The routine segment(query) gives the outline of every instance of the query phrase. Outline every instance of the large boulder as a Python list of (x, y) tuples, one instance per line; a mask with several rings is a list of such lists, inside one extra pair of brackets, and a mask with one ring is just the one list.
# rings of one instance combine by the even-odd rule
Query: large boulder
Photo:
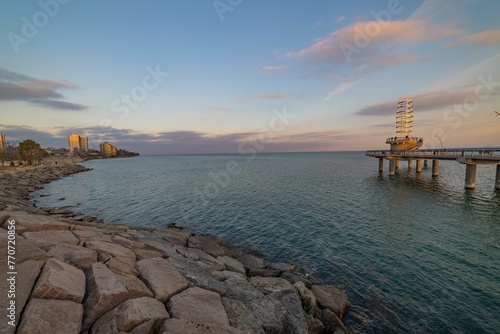
[(266, 260), (257, 257), (249, 254), (245, 254), (241, 256), (236, 259), (240, 262), (241, 262), (246, 269), (261, 269), (265, 268), (268, 264)]
[(307, 288), (306, 287), (304, 283), (299, 281), (293, 284), (294, 287), (297, 291), (300, 297), (303, 308), (306, 313), (314, 317), (317, 311), (317, 301), (315, 296), (312, 292), (312, 291)]
[(106, 264), (111, 271), (117, 274), (131, 274), (135, 276), (139, 276), (139, 273), (136, 268), (136, 263), (135, 259), (119, 256), (106, 261)]
[(128, 292), (128, 298), (151, 297), (153, 297), (153, 294), (144, 283), (140, 279), (135, 276), (131, 274), (124, 274), (114, 273), (118, 279), (126, 288)]
[(96, 251), (91, 249), (76, 245), (66, 244), (60, 244), (50, 248), (47, 254), (54, 258), (66, 263), (70, 264), (80, 269), (85, 270), (91, 265), (97, 261), (97, 255)]
[(169, 300), (167, 305), (170, 313), (173, 318), (188, 320), (196, 323), (220, 325), (225, 326), (229, 326), (229, 320), (223, 305), (222, 304), (220, 295), (218, 293), (210, 291), (197, 287), (192, 287), (174, 296)]
[(246, 272), (244, 267), (242, 263), (231, 257), (227, 256), (222, 256), (217, 258), (220, 262), (224, 264), (226, 269), (230, 271), (233, 271), (239, 273), (246, 276)]
[(136, 254), (137, 261), (138, 260), (160, 257), (165, 258), (169, 257), (166, 253), (160, 250), (156, 249), (133, 249)]
[(26, 232), (22, 234), (25, 239), (39, 247), (43, 248), (52, 246), (60, 244), (69, 244), (76, 245), (79, 243), (79, 239), (71, 232), (67, 230), (48, 230), (44, 231)]
[(317, 314), (317, 318), (321, 321), (324, 326), (324, 330), (329, 333), (333, 333), (338, 334), (343, 333), (348, 334), (349, 332), (340, 318), (333, 312), (328, 309), (318, 310)]
[(169, 316), (163, 303), (153, 298), (143, 297), (142, 298), (130, 299), (121, 303), (116, 307), (99, 318), (92, 327), (91, 332), (93, 334), (103, 334), (123, 332), (130, 332), (135, 328), (147, 322), (147, 325), (151, 331), (157, 330)]
[(206, 324), (197, 323), (189, 320), (181, 319), (167, 319), (161, 328), (159, 333), (162, 334), (219, 334), (223, 333), (226, 334), (246, 334), (249, 332), (242, 332), (239, 330), (229, 326)]
[(214, 278), (210, 271), (196, 264), (197, 262), (190, 261), (178, 255), (179, 256), (171, 256), (168, 260), (188, 281), (195, 285), (208, 290), (216, 292), (222, 295), (226, 293), (227, 289), (226, 285)]
[(265, 333), (285, 333), (285, 329), (289, 324), (289, 316), (286, 310), (283, 306), (281, 302), (269, 296), (266, 296), (263, 298), (251, 300), (248, 304), (248, 307), (252, 312), (254, 316), (259, 322)]
[(112, 237), (112, 241), (127, 247), (134, 249), (143, 249), (146, 247), (144, 243), (131, 239), (127, 238), (117, 235), (116, 235)]
[(85, 275), (82, 270), (53, 258), (50, 258), (45, 264), (34, 288), (32, 294), (32, 298), (47, 299), (56, 299), (73, 301), (77, 303), (81, 303), (85, 294)]
[(95, 241), (91, 240), (85, 242), (85, 246), (96, 251), (98, 255), (108, 255), (114, 257), (120, 256), (130, 258), (135, 260), (136, 256), (133, 250), (124, 247), (120, 245), (109, 242), (101, 241)]
[[(15, 277), (15, 312), (17, 316), (15, 324), (18, 325), (19, 321), (19, 315), (21, 314), (43, 265), (44, 261), (28, 260), (16, 265), (17, 274)], [(8, 298), (11, 290), (11, 285), (12, 281), (6, 281), (12, 276), (3, 271), (0, 275), (1, 282), (0, 285), (0, 291), (2, 298), (0, 298), (0, 313), (1, 319), (4, 319), (4, 326), (0, 326), (0, 334), (14, 333), (16, 327), (8, 325), (6, 325), (6, 321), (12, 320), (6, 317), (10, 314), (9, 306), (12, 299)], [(7, 268), (7, 256), (0, 258), (0, 267)]]
[(214, 257), (224, 256), (225, 252), (224, 248), (218, 244), (216, 240), (208, 236), (193, 236), (188, 239), (188, 246), (191, 248), (196, 248), (201, 249)]
[(229, 320), (231, 326), (244, 331), (247, 331), (251, 333), (264, 334), (264, 331), (261, 325), (260, 320), (256, 318), (252, 312), (242, 301), (236, 300), (231, 298), (223, 297), (222, 302), (228, 316)]
[(146, 259), (138, 261), (136, 265), (142, 279), (153, 293), (155, 298), (164, 303), (174, 295), (186, 289), (189, 285), (187, 281), (168, 260), (161, 258), (153, 258), (151, 259)]
[(57, 220), (50, 216), (28, 214), (28, 213), (20, 211), (16, 211), (14, 212), (8, 212), (10, 219), (15, 220), (16, 224), (20, 224), (29, 231), (54, 230), (69, 230), (69, 224), (65, 222), (61, 222)]
[(308, 332), (308, 326), (302, 306), (300, 299), (295, 289), (291, 288), (289, 289), (285, 289), (279, 290), (270, 294), (269, 297), (273, 298), (279, 301), (283, 305), (285, 309), (288, 314), (289, 321), (285, 329), (286, 333), (291, 334), (300, 334)]
[(129, 294), (127, 289), (119, 280), (114, 273), (109, 270), (105, 264), (101, 263), (95, 263), (86, 271), (87, 293), (84, 301), (85, 311), (84, 318), (82, 326), (82, 330), (86, 330), (101, 316), (108, 311), (112, 309), (128, 298)]
[(289, 282), (284, 279), (276, 277), (260, 277), (258, 276), (250, 278), (250, 282), (256, 287), (260, 289), (264, 294), (268, 294), (274, 292), (293, 288)]
[(348, 297), (344, 291), (338, 287), (330, 285), (313, 285), (311, 289), (317, 300), (317, 303), (323, 308), (328, 309), (336, 314), (340, 318), (342, 318), (345, 311), (349, 305)]
[(48, 299), (38, 299), (32, 298), (28, 304), (23, 314), (22, 320), (17, 331), (18, 334), (79, 334), (81, 331), (81, 324), (83, 312), (83, 305), (71, 301)]

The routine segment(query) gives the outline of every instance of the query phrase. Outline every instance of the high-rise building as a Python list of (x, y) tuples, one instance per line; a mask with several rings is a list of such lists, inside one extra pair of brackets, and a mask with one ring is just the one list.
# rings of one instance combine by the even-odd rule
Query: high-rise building
[(100, 151), (103, 156), (108, 156), (112, 157), (117, 156), (117, 148), (106, 141), (100, 144)]
[(6, 147), (5, 135), (4, 134), (0, 134), (0, 151), (5, 151)]
[(80, 150), (84, 150), (82, 151), (88, 152), (88, 138), (85, 136), (79, 136), (79, 146)]
[(77, 150), (81, 150), (87, 152), (88, 152), (88, 139), (86, 136), (82, 136), (77, 134), (72, 134), (68, 136), (70, 154)]
[(77, 134), (72, 134), (68, 136), (69, 146), (70, 153), (73, 153), (75, 150), (79, 150), (80, 148), (80, 136)]

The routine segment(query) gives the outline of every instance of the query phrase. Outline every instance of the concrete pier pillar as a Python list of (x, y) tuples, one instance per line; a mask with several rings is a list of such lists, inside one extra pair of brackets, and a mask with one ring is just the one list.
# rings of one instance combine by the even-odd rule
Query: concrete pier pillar
[(428, 166), (428, 161), (426, 158), (424, 161), (424, 167), (427, 168)]
[(413, 168), (413, 162), (410, 158), (410, 160), (408, 160), (408, 168), (409, 170)]
[(399, 169), (399, 160), (395, 160), (395, 168), (398, 169)]
[(389, 175), (393, 176), (394, 174), (395, 176), (395, 160), (389, 160)]
[(379, 173), (383, 173), (384, 164), (384, 160), (383, 158), (379, 158)]
[(421, 159), (417, 159), (416, 162), (417, 162), (416, 165), (416, 173), (421, 173), (422, 169), (422, 161)]
[(475, 187), (476, 172), (477, 166), (476, 164), (467, 164), (466, 166), (465, 185), (465, 189), (474, 189)]
[(433, 177), (437, 177), (439, 173), (439, 160), (434, 159), (432, 162), (432, 175)]
[(500, 190), (500, 164), (498, 164), (496, 170), (495, 187), (495, 189)]

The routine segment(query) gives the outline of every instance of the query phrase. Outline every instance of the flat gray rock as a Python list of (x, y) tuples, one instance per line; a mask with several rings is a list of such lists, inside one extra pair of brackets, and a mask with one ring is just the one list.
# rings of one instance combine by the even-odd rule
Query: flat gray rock
[(282, 278), (274, 277), (262, 277), (256, 276), (258, 277), (250, 277), (250, 281), (253, 285), (261, 290), (264, 294), (268, 294), (274, 292), (283, 290), (292, 289), (292, 285), (289, 282)]
[(248, 307), (252, 312), (255, 318), (258, 319), (265, 333), (285, 333), (285, 329), (289, 323), (289, 319), (287, 311), (279, 301), (266, 295), (264, 298), (251, 300), (248, 304)]
[(161, 258), (153, 258), (151, 259), (146, 259), (138, 261), (136, 265), (137, 269), (140, 273), (140, 277), (146, 284), (150, 290), (154, 293), (154, 297), (164, 303), (174, 295), (186, 289), (189, 285), (187, 279), (179, 273), (179, 272), (168, 260)]
[(204, 324), (212, 324), (222, 326), (229, 326), (229, 320), (225, 310), (222, 304), (220, 295), (218, 293), (197, 287), (192, 287), (174, 296), (169, 300), (167, 305), (170, 313), (173, 318), (182, 319)]
[(269, 297), (273, 298), (281, 302), (281, 303), (287, 312), (289, 321), (285, 329), (287, 334), (297, 334), (308, 333), (308, 327), (307, 323), (300, 299), (298, 294), (294, 288), (289, 289), (281, 290), (271, 293)]
[(229, 319), (230, 325), (235, 328), (253, 333), (264, 334), (264, 331), (259, 320), (254, 315), (250, 309), (241, 301), (225, 297), (221, 299)]
[(66, 244), (60, 244), (55, 246), (51, 247), (47, 253), (48, 255), (61, 261), (72, 265), (80, 269), (85, 270), (91, 265), (97, 261), (97, 255), (96, 251), (91, 249), (76, 245)]
[(168, 260), (187, 280), (195, 285), (208, 290), (216, 292), (222, 295), (226, 293), (227, 289), (226, 285), (214, 278), (210, 271), (196, 264), (196, 262), (190, 261), (178, 255), (169, 258)]
[(83, 305), (70, 301), (42, 299), (31, 299), (27, 305), (21, 322), (17, 331), (18, 334), (79, 334), (81, 331), (81, 324), (83, 312)]
[(126, 300), (116, 307), (99, 318), (92, 327), (91, 332), (93, 334), (103, 334), (123, 332), (130, 332), (142, 324), (151, 321), (148, 325), (150, 325), (149, 329), (159, 328), (166, 319), (171, 318), (165, 308), (164, 304), (153, 298), (145, 297)]
[(82, 270), (53, 258), (50, 258), (45, 264), (33, 290), (32, 294), (32, 298), (45, 299), (56, 299), (73, 301), (77, 303), (81, 303), (85, 294), (85, 275)]

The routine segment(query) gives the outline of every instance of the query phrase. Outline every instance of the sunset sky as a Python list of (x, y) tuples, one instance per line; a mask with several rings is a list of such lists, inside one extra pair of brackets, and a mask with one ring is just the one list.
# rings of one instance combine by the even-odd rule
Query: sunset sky
[(4, 0), (0, 4), (0, 131), (12, 142), (30, 138), (44, 146), (67, 147), (67, 134), (74, 133), (87, 135), (91, 147), (98, 148), (100, 142), (106, 140), (119, 147), (146, 154), (197, 153), (235, 153), (246, 143), (252, 143), (262, 151), (327, 151), (385, 149), (385, 139), (395, 135), (395, 110), (399, 98), (412, 98), (414, 105), (414, 135), (424, 137), (425, 147), (439, 148), (438, 136), (446, 147), (500, 147), (500, 119), (493, 111), (500, 111), (500, 1), (496, 0), (316, 1), (213, 0), (207, 1), (84, 1), (52, 0), (29, 1)]

